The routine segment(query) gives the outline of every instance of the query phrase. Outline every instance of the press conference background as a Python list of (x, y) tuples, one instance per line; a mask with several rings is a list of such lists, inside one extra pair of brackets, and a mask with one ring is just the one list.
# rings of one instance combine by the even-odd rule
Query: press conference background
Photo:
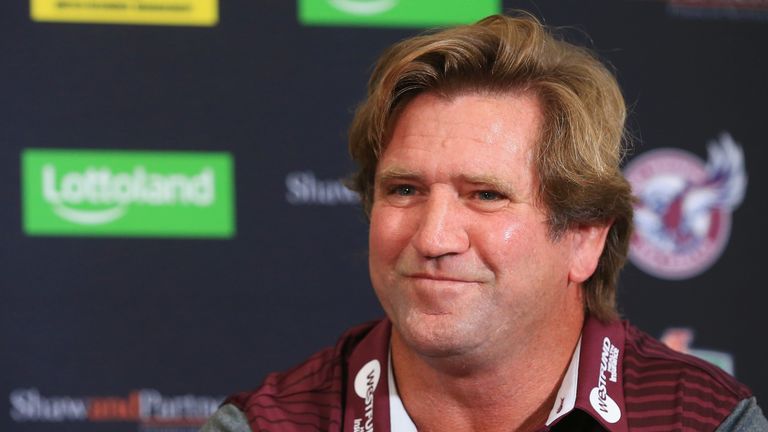
[[(0, 4), (0, 349), (0, 431), (130, 431), (141, 427), (130, 421), (17, 422), (11, 418), (9, 396), (15, 389), (35, 389), (44, 397), (124, 397), (136, 389), (154, 389), (165, 395), (210, 395), (218, 397), (257, 386), (267, 372), (289, 368), (322, 347), (332, 344), (344, 328), (382, 315), (367, 278), (367, 224), (357, 204), (289, 203), (286, 177), (307, 172), (322, 182), (344, 177), (354, 169), (346, 150), (346, 130), (356, 104), (361, 100), (372, 64), (384, 47), (423, 29), (356, 26), (306, 26), (298, 22), (295, 2), (286, 0), (221, 2), (219, 23), (212, 27), (39, 23), (29, 19), (29, 4), (21, 1)], [(657, 148), (681, 148), (706, 159), (706, 143), (726, 130), (743, 146), (749, 180), (745, 200), (735, 212), (728, 246), (713, 267), (692, 279), (672, 281), (652, 277), (629, 263), (622, 275), (619, 296), (622, 315), (657, 337), (670, 326), (695, 329), (694, 346), (732, 354), (737, 378), (749, 385), (765, 406), (768, 396), (764, 268), (766, 236), (764, 187), (768, 158), (765, 133), (768, 19), (763, 17), (682, 16), (662, 1), (612, 1), (571, 1), (503, 2), (504, 9), (520, 7), (533, 11), (551, 25), (572, 27), (569, 37), (590, 45), (615, 68), (631, 111), (629, 126), (637, 139), (630, 157)], [(20, 153), (28, 148), (224, 151), (233, 155), (236, 198), (236, 235), (230, 239), (196, 239), (26, 236), (21, 227)]]

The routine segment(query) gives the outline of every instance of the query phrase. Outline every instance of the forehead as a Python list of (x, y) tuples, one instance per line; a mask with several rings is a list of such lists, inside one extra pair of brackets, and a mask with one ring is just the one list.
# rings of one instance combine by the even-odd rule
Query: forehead
[(530, 175), (531, 161), (535, 144), (539, 141), (542, 119), (541, 108), (537, 97), (529, 92), (486, 94), (470, 93), (447, 97), (431, 93), (419, 94), (402, 109), (393, 125), (387, 145), (377, 167), (377, 174), (384, 170), (418, 171), (423, 175), (452, 173), (465, 176), (475, 176)]

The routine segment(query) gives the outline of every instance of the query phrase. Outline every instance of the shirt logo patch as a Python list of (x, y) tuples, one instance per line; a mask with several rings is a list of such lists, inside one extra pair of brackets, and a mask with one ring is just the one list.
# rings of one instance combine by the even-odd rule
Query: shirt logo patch
[(619, 349), (613, 344), (607, 336), (603, 341), (601, 360), (597, 386), (591, 390), (589, 399), (592, 406), (601, 417), (607, 422), (612, 424), (617, 422), (621, 417), (621, 410), (613, 399), (609, 396), (607, 388), (607, 382), (617, 382), (617, 366), (619, 353)]
[(354, 420), (354, 432), (371, 432), (374, 430), (373, 425), (373, 415), (374, 393), (380, 380), (381, 372), (381, 365), (379, 361), (375, 359), (365, 364), (359, 371), (356, 376), (354, 382), (355, 393), (365, 401), (365, 411), (364, 418), (358, 418)]

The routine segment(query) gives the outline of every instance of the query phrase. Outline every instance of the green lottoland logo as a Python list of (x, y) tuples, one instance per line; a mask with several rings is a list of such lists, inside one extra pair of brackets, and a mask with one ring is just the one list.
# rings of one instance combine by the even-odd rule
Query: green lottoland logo
[(298, 18), (301, 23), (307, 25), (348, 25), (371, 26), (394, 26), (417, 27), (463, 24), (476, 21), (486, 16), (501, 12), (501, 0), (298, 0)]
[(231, 237), (234, 233), (234, 204), (232, 162), (228, 153), (135, 151), (28, 149), (22, 153), (23, 230), (30, 235), (72, 235), (200, 237)]

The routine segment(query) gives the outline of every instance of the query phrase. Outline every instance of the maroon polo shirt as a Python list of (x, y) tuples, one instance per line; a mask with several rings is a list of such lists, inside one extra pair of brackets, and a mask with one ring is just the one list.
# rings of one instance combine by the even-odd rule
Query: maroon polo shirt
[[(603, 323), (588, 317), (583, 328), (578, 354), (572, 360), (573, 371), (578, 371), (570, 385), (564, 380), (546, 427), (542, 426), (541, 431), (670, 431), (675, 430), (714, 431), (729, 415), (740, 401), (752, 397), (749, 389), (715, 366), (690, 356), (672, 351), (651, 337), (625, 322)], [(390, 431), (389, 389), (387, 380), (390, 321), (383, 320), (353, 328), (343, 335), (336, 346), (319, 352), (300, 365), (286, 372), (270, 374), (259, 389), (234, 395), (225, 401), (242, 411), (253, 431), (345, 431)]]

